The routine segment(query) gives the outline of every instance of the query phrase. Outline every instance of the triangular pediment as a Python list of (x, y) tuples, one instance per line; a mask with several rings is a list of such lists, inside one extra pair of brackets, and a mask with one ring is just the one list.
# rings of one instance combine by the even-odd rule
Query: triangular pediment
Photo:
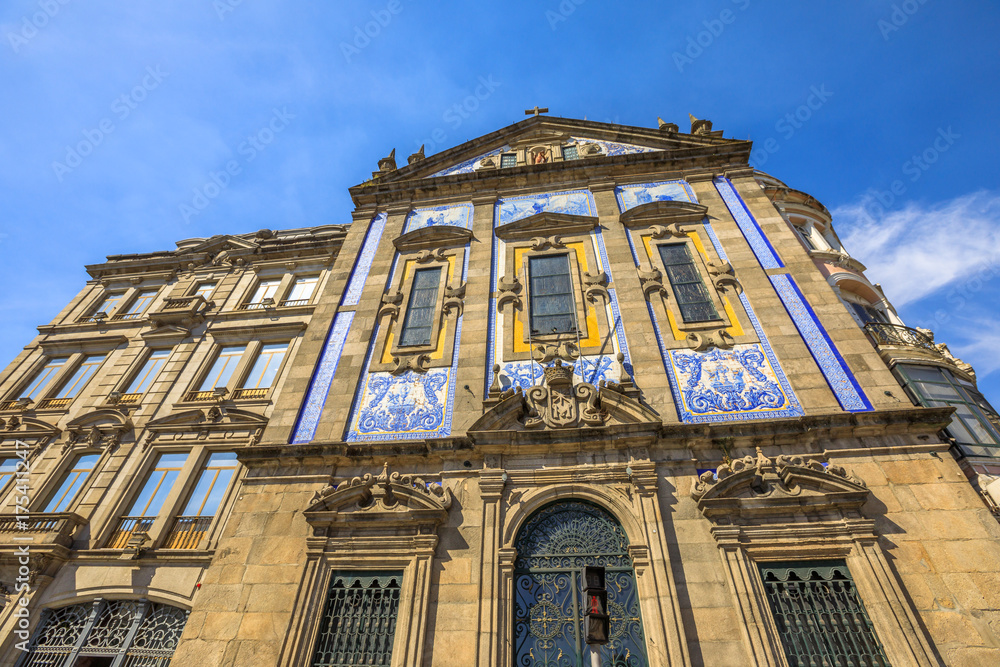
[(235, 236), (229, 235), (214, 236), (194, 245), (190, 245), (177, 249), (177, 254), (181, 256), (191, 254), (195, 255), (202, 254), (216, 255), (221, 252), (228, 250), (248, 250), (252, 251), (257, 249), (257, 244)]
[(596, 217), (544, 211), (497, 227), (495, 232), (498, 237), (504, 240), (522, 239), (543, 236), (561, 235), (565, 236), (587, 234), (598, 226), (600, 220)]
[(690, 223), (701, 222), (707, 214), (707, 206), (684, 201), (652, 201), (631, 208), (621, 214), (620, 221), (628, 227), (652, 225), (656, 224), (665, 225), (676, 223)]
[(215, 426), (221, 428), (229, 426), (249, 426), (262, 427), (266, 425), (268, 421), (266, 417), (249, 411), (221, 406), (212, 406), (207, 408), (187, 410), (148, 422), (147, 427), (153, 430), (171, 430), (198, 427)]
[(472, 239), (472, 231), (464, 228), (449, 226), (434, 226), (420, 228), (404, 234), (394, 239), (393, 244), (400, 252), (405, 252), (431, 248), (442, 248), (458, 246), (464, 246)]
[[(430, 156), (414, 153), (409, 164), (396, 169), (377, 172), (376, 180), (381, 183), (393, 183), (415, 179), (448, 177), (472, 174), (486, 169), (497, 170), (501, 153), (543, 145), (550, 146), (577, 145), (579, 159), (610, 158), (642, 153), (678, 152), (678, 158), (690, 159), (703, 148), (715, 153), (721, 145), (732, 145), (738, 148), (734, 161), (745, 162), (749, 155), (750, 142), (723, 138), (719, 132), (691, 134), (676, 131), (672, 128), (646, 128), (548, 116), (536, 116)], [(555, 168), (561, 165), (580, 164), (576, 161), (551, 160), (544, 164), (527, 166), (545, 168)], [(491, 159), (492, 164), (483, 165), (481, 161)]]

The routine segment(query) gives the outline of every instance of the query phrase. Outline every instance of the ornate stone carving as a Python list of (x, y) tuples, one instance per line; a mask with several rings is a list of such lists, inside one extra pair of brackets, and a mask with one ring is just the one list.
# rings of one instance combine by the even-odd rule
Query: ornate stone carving
[(446, 510), (451, 506), (452, 494), (440, 484), (431, 484), (416, 475), (401, 475), (398, 471), (390, 472), (386, 461), (380, 474), (376, 476), (369, 473), (325, 488), (314, 495), (307, 513), (333, 509), (343, 511), (352, 510), (364, 512), (377, 511), (401, 512), (410, 509), (429, 509)]
[(426, 263), (432, 261), (447, 261), (444, 248), (438, 248), (434, 249), (423, 249), (415, 259), (416, 263)]
[(676, 222), (665, 225), (653, 225), (649, 228), (651, 229), (653, 238), (658, 239), (669, 237), (687, 238), (687, 234), (682, 230), (681, 225), (683, 223)]
[(723, 349), (728, 349), (732, 347), (735, 342), (732, 336), (724, 329), (717, 329), (717, 330), (701, 332), (693, 332), (689, 333), (686, 339), (690, 348), (696, 351), (703, 351), (713, 346)]
[(557, 343), (550, 343), (536, 344), (532, 352), (532, 356), (535, 361), (541, 363), (547, 363), (553, 360), (560, 360), (573, 361), (580, 357), (580, 352), (576, 344), (572, 342), (565, 341)]
[(398, 316), (404, 295), (398, 288), (395, 292), (382, 295), (382, 305), (377, 316), (380, 318), (387, 314), (393, 317)]
[(608, 416), (599, 408), (597, 387), (585, 382), (573, 384), (573, 367), (564, 365), (560, 359), (556, 359), (555, 364), (544, 369), (544, 385), (531, 387), (526, 394), (527, 401), (530, 407), (523, 423), (526, 428), (536, 428), (545, 425), (551, 428), (563, 428), (576, 426), (581, 423), (592, 426), (602, 425)]
[(397, 364), (390, 372), (394, 375), (399, 375), (408, 371), (413, 371), (419, 373), (426, 373), (428, 370), (427, 364), (430, 360), (430, 356), (425, 353), (417, 353), (419, 354), (397, 356), (393, 356), (393, 363)]
[(553, 235), (548, 237), (535, 237), (531, 239), (532, 247), (531, 245), (532, 250), (538, 251), (545, 250), (550, 248), (554, 249), (565, 248), (565, 244), (561, 242), (561, 237), (558, 235)]
[(506, 303), (513, 303), (516, 308), (521, 308), (523, 304), (520, 295), (523, 287), (516, 275), (512, 279), (502, 278), (498, 281), (498, 289), (499, 293), (498, 297), (497, 306), (498, 311), (501, 310)]
[(668, 292), (662, 282), (663, 275), (661, 271), (655, 267), (651, 267), (649, 271), (638, 267), (637, 269), (644, 295), (648, 298), (652, 293), (656, 293), (667, 298)]
[(606, 303), (610, 301), (610, 295), (607, 289), (608, 281), (607, 273), (602, 271), (596, 274), (584, 273), (583, 278), (585, 296), (589, 302), (594, 303), (598, 296), (602, 296)]
[(738, 293), (742, 293), (743, 289), (741, 284), (735, 276), (733, 268), (729, 262), (718, 262), (711, 261), (707, 263), (708, 272), (713, 278), (714, 283), (717, 289), (723, 292), (730, 287)]
[(447, 286), (445, 287), (443, 308), (442, 309), (444, 314), (450, 314), (453, 312), (460, 315), (464, 307), (464, 299), (466, 291), (466, 284), (464, 283), (458, 287), (454, 288)]
[(67, 424), (68, 430), (68, 441), (69, 445), (85, 444), (93, 448), (116, 448), (120, 444), (122, 436), (132, 430), (133, 426), (131, 419), (127, 416), (127, 410), (103, 409), (86, 414), (71, 421)]

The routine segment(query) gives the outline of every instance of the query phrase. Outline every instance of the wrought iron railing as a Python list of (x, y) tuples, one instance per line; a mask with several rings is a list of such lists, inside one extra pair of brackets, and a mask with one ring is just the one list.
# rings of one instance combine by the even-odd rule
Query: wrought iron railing
[(85, 519), (74, 513), (63, 512), (61, 513), (43, 513), (31, 514), (27, 516), (4, 515), (0, 516), (0, 543), (16, 542), (24, 536), (33, 535), (37, 543), (52, 543), (70, 546), (77, 528), (86, 523)]
[(184, 399), (186, 401), (200, 401), (211, 400), (217, 397), (213, 390), (209, 390), (207, 391), (192, 391), (187, 394)]
[(110, 319), (113, 321), (134, 320), (142, 318), (144, 313), (142, 312), (136, 312), (134, 313), (121, 313), (113, 315)]
[(37, 407), (39, 409), (60, 409), (69, 406), (73, 399), (74, 398), (48, 398), (50, 399), (45, 399), (40, 402)]
[(899, 325), (873, 322), (865, 324), (865, 329), (877, 345), (888, 345), (921, 348), (936, 352), (938, 351), (931, 338), (925, 334), (915, 329)]
[(294, 300), (285, 300), (280, 303), (280, 307), (292, 307), (297, 306), (308, 305), (310, 301), (309, 299), (296, 299)]
[(107, 542), (107, 548), (116, 549), (123, 549), (127, 547), (130, 539), (135, 533), (148, 533), (151, 529), (156, 517), (123, 517), (120, 521), (118, 526)]
[(122, 394), (118, 400), (118, 404), (135, 404), (140, 402), (143, 395), (142, 393), (133, 393), (129, 394)]
[(14, 410), (17, 406), (17, 400), (15, 399), (13, 400), (8, 400), (0, 402), (0, 411)]
[(253, 399), (266, 398), (270, 388), (246, 388), (236, 390), (233, 395), (233, 399)]
[(273, 303), (254, 302), (252, 303), (246, 303), (239, 306), (238, 310), (260, 310), (275, 306)]
[(173, 527), (162, 548), (171, 549), (197, 549), (203, 538), (207, 534), (214, 517), (210, 516), (195, 516), (187, 517), (181, 516), (176, 519)]

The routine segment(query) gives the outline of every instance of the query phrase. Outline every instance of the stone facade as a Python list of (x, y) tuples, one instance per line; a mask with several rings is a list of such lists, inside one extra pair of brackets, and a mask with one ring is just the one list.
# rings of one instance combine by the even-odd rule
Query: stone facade
[[(859, 647), (893, 665), (993, 665), (1000, 659), (1000, 523), (969, 477), (987, 472), (995, 412), (976, 396), (972, 370), (925, 334), (904, 326), (881, 291), (839, 244), (829, 214), (817, 200), (747, 166), (751, 143), (724, 138), (708, 121), (693, 120), (690, 133), (537, 116), (431, 157), (416, 152), (401, 169), (391, 153), (368, 182), (350, 189), (356, 206), (351, 225), (183, 241), (175, 252), (119, 257), (89, 269), (94, 280), (0, 376), (3, 458), (30, 448), (30, 531), (19, 528), (13, 479), (0, 506), (0, 572), (11, 593), (0, 617), (4, 665), (20, 664), (16, 643), (29, 636), (36, 655), (93, 655), (94, 629), (128, 600), (132, 629), (102, 655), (133, 655), (152, 614), (177, 609), (163, 653), (176, 665), (576, 665), (583, 656), (574, 632), (581, 564), (607, 565), (613, 640), (602, 652), (605, 665), (797, 665), (788, 622), (776, 617), (784, 573), (810, 571), (801, 590), (848, 590)], [(216, 454), (233, 453), (240, 463), (214, 494), (211, 514), (189, 515)], [(100, 457), (64, 508), (50, 499), (81, 455)], [(151, 350), (170, 348), (170, 356), (140, 397), (128, 392)], [(923, 393), (921, 368), (932, 368), (960, 397), (934, 407)], [(82, 389), (65, 401), (64, 380), (102, 352), (102, 364)], [(44, 631), (74, 604), (79, 618), (61, 649)], [(169, 490), (158, 511), (134, 512), (155, 474)], [(30, 536), (29, 585), (17, 590), (19, 549)], [(218, 389), (209, 380), (231, 348), (239, 351)], [(258, 377), (260, 358), (283, 344), (284, 359)], [(22, 400), (53, 360), (65, 359), (44, 387)], [(134, 318), (129, 304), (155, 287), (156, 298)], [(318, 279), (304, 304), (294, 291), (303, 277)], [(366, 636), (368, 657), (336, 651)], [(120, 293), (116, 311), (95, 316), (103, 298)], [(336, 629), (357, 619), (363, 598), (370, 625)], [(978, 421), (952, 421), (956, 405)], [(167, 454), (184, 459), (172, 473), (163, 462)]]

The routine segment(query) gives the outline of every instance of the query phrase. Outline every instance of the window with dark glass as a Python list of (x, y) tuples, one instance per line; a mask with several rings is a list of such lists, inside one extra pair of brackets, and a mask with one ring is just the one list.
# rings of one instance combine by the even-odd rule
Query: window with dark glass
[(349, 666), (388, 667), (392, 661), (392, 652), (399, 605), (402, 572), (336, 572), (332, 574), (310, 667), (345, 667)]
[(515, 167), (517, 163), (517, 156), (513, 153), (508, 154), (501, 154), (500, 168), (508, 168)]
[(43, 511), (47, 513), (66, 512), (80, 492), (89, 476), (93, 471), (100, 457), (98, 454), (89, 455), (79, 456), (71, 468), (66, 474), (58, 489), (52, 497)]
[(871, 322), (878, 323), (888, 323), (888, 320), (884, 313), (872, 306), (851, 302), (850, 305), (862, 322), (866, 324)]
[(763, 563), (759, 565), (765, 594), (790, 667), (805, 667), (815, 665), (864, 665), (888, 667), (889, 663), (844, 561), (803, 561), (779, 563)]
[(528, 262), (531, 335), (574, 333), (576, 329), (576, 300), (570, 270), (571, 269), (568, 254), (530, 257)]
[(418, 269), (414, 275), (410, 296), (399, 344), (401, 346), (430, 345), (433, 327), (433, 319), (437, 309), (437, 301), (438, 289), (440, 284), (441, 268)]
[(574, 145), (568, 146), (563, 146), (562, 151), (564, 160), (575, 160), (579, 158), (578, 151), (578, 146)]
[(984, 410), (983, 405), (989, 406), (985, 399), (970, 383), (961, 380), (945, 370), (937, 367), (900, 364), (893, 368), (903, 380), (906, 387), (921, 405), (936, 407), (951, 406), (956, 410), (946, 431), (960, 446), (977, 448), (966, 453), (976, 455), (993, 454), (986, 449), (1000, 446), (1000, 436), (988, 417), (994, 409)]
[(816, 250), (816, 247), (807, 228), (793, 223), (793, 227), (799, 236), (810, 250)]
[(675, 296), (683, 321), (689, 323), (709, 321), (720, 319), (717, 311), (697, 267), (694, 262), (687, 244), (665, 244), (657, 247)]

